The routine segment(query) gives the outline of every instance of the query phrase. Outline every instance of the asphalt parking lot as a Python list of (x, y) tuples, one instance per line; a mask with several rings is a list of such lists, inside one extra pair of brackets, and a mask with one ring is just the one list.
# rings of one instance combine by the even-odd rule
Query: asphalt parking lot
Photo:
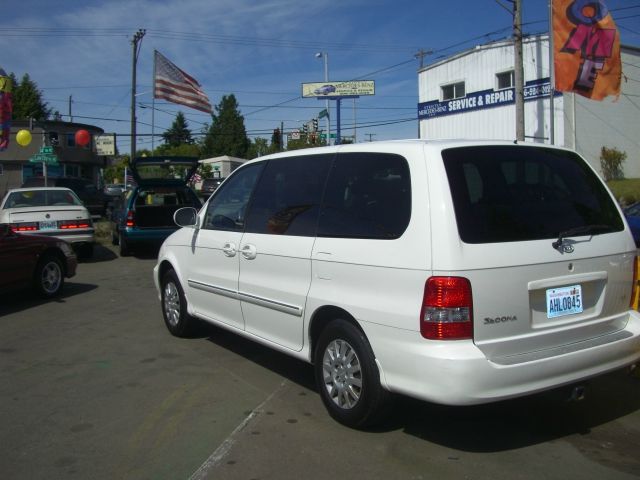
[(469, 408), (449, 408), (399, 397), (388, 421), (374, 431), (354, 431), (341, 426), (328, 417), (315, 390), (310, 366), (212, 327), (204, 327), (191, 339), (176, 339), (166, 332), (151, 277), (155, 251), (121, 259), (110, 245), (101, 244), (92, 260), (80, 263), (77, 276), (67, 282), (62, 298), (47, 302), (33, 299), (29, 291), (0, 297), (0, 473), (1, 479), (322, 479), (326, 478), (471, 479), (630, 479), (640, 477), (640, 378), (622, 370), (591, 381), (584, 402), (568, 403), (560, 390), (522, 399)]

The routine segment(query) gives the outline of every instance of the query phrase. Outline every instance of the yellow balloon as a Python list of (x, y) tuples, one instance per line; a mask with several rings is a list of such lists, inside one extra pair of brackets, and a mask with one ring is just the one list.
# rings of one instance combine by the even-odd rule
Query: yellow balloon
[(18, 131), (16, 136), (16, 140), (18, 144), (24, 147), (27, 146), (31, 143), (32, 137), (30, 131), (26, 130), (22, 130)]

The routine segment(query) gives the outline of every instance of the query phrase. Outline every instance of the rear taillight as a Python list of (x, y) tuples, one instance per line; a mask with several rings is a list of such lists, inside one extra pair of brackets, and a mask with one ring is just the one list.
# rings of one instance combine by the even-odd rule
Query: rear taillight
[(471, 285), (468, 279), (460, 277), (430, 277), (425, 284), (420, 322), (420, 330), (423, 337), (432, 340), (448, 340), (471, 339), (473, 335), (473, 309)]
[(28, 222), (24, 223), (10, 224), (10, 228), (15, 232), (37, 231), (38, 230), (38, 226), (37, 222)]
[(68, 229), (85, 229), (91, 227), (91, 221), (87, 219), (83, 219), (79, 220), (64, 220), (59, 222), (59, 228), (67, 230)]
[(633, 274), (633, 280), (631, 294), (630, 304), (630, 308), (638, 310), (639, 305), (639, 297), (638, 274), (639, 264), (638, 266), (639, 259), (637, 255), (634, 259)]
[(131, 209), (127, 213), (126, 222), (126, 226), (129, 227), (133, 227), (135, 226), (135, 222), (134, 213)]

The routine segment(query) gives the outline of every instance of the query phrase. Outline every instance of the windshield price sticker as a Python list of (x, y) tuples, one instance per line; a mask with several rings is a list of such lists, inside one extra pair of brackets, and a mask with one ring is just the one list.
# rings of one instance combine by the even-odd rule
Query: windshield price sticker
[(42, 230), (47, 230), (56, 229), (57, 227), (57, 222), (55, 221), (42, 221), (40, 222), (39, 223), (39, 229)]
[(546, 290), (547, 318), (553, 318), (573, 314), (580, 313), (583, 311), (583, 307), (581, 289), (581, 285), (575, 285), (573, 286), (550, 289)]

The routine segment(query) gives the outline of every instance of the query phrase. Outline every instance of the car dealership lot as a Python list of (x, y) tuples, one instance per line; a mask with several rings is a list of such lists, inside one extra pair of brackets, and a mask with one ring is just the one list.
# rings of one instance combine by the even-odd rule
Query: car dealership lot
[(566, 403), (562, 392), (550, 392), (523, 399), (469, 408), (450, 408), (399, 398), (395, 412), (377, 431), (361, 432), (342, 427), (328, 416), (316, 392), (310, 366), (215, 328), (203, 327), (194, 338), (178, 339), (167, 334), (151, 276), (155, 253), (121, 259), (113, 246), (96, 246), (94, 258), (81, 263), (59, 299), (51, 301), (36, 300), (30, 291), (0, 297), (0, 471), (4, 479), (86, 478), (101, 479), (327, 478), (338, 475), (347, 478), (546, 478), (619, 479), (640, 477), (640, 379), (618, 372), (591, 382), (584, 402)]

